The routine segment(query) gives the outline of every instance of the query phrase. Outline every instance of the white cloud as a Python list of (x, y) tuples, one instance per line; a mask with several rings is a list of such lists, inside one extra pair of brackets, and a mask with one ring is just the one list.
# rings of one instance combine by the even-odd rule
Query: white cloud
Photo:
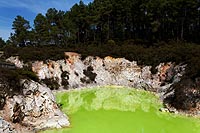
[[(37, 14), (38, 13), (44, 13), (42, 14), (46, 13), (47, 9), (51, 8), (55, 8), (59, 10), (69, 10), (73, 5), (74, 4), (77, 2), (79, 2), (79, 0), (1, 0), (0, 3), (0, 7), (4, 7), (17, 8), (24, 8), (32, 12)], [(91, 1), (93, 0), (86, 0), (85, 2), (86, 4), (90, 2)]]

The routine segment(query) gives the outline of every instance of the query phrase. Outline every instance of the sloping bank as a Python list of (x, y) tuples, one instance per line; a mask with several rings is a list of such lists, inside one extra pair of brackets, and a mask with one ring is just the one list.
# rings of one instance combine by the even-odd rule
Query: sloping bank
[[(3, 133), (15, 133), (36, 132), (43, 129), (52, 128), (59, 128), (69, 126), (70, 122), (69, 124), (68, 118), (59, 108), (55, 100), (55, 98), (53, 94), (50, 89), (34, 81), (28, 80), (21, 80), (21, 88), (16, 92), (12, 91), (13, 94), (3, 94), (5, 91), (2, 90), (2, 87), (6, 89), (14, 89), (8, 84), (10, 83), (2, 82), (0, 79), (1, 95), (1, 104), (3, 99), (4, 100), (4, 104), (0, 110), (0, 132)], [(2, 96), (7, 96), (3, 98)]]

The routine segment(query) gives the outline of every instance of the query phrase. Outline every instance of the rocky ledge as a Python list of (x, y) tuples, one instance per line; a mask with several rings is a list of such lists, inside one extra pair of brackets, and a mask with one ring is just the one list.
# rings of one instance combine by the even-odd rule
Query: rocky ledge
[(13, 126), (9, 125), (11, 124), (9, 123), (2, 118), (0, 116), (0, 132), (3, 133), (17, 133), (17, 131), (11, 127)]
[[(23, 80), (21, 81), (22, 87), (22, 94), (16, 95), (12, 97), (6, 97), (5, 104), (2, 111), (1, 112), (1, 116), (5, 119), (1, 122), (6, 123), (11, 123), (9, 124), (2, 124), (4, 132), (15, 132), (13, 131), (20, 132), (36, 132), (36, 131), (48, 128), (59, 128), (69, 126), (69, 124), (68, 117), (60, 111), (59, 107), (56, 103), (55, 98), (50, 89), (36, 82), (28, 80)], [(16, 130), (11, 130), (14, 129)]]
[(186, 65), (182, 65), (173, 63), (172, 62), (164, 63), (159, 64), (156, 68), (156, 73), (151, 72), (152, 66), (141, 66), (137, 65), (137, 62), (133, 61), (126, 60), (125, 58), (113, 58), (109, 56), (102, 58), (90, 56), (81, 61), (81, 55), (76, 53), (70, 52), (65, 52), (65, 59), (56, 61), (49, 60), (44, 62), (45, 61), (37, 61), (32, 63), (32, 71), (36, 73), (40, 80), (44, 81), (50, 79), (52, 79), (47, 81), (57, 84), (56, 88), (52, 86), (52, 89), (63, 89), (85, 87), (89, 86), (102, 85), (118, 85), (139, 88), (156, 92), (162, 95), (167, 92), (170, 87), (175, 83), (179, 82), (185, 71)]

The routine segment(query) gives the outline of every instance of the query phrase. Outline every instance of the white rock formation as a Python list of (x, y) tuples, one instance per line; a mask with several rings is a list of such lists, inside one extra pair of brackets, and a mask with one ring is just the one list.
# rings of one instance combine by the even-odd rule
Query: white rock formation
[(35, 130), (39, 130), (49, 128), (57, 128), (66, 127), (70, 125), (69, 121), (67, 116), (61, 112), (57, 104), (56, 103), (55, 98), (50, 89), (36, 82), (27, 80), (22, 80), (23, 90), (22, 95), (16, 95), (12, 97), (13, 98), (9, 97), (6, 99), (6, 104), (4, 108), (5, 114), (4, 118), (9, 119), (14, 123), (21, 123), (21, 125), (26, 125), (27, 127), (31, 127)]
[(24, 68), (22, 67), (26, 64), (22, 63), (24, 62), (18, 59), (20, 58), (18, 56), (14, 57), (13, 56), (5, 60), (8, 62), (15, 64), (16, 67), (19, 68)]
[(12, 127), (10, 123), (6, 121), (2, 118), (0, 116), (0, 133), (16, 133), (18, 132), (14, 129)]
[[(83, 60), (81, 60), (81, 56), (79, 54), (71, 52), (65, 52), (66, 59), (64, 60), (54, 61), (50, 61), (50, 60), (45, 63), (41, 61), (34, 62), (32, 65), (32, 70), (37, 74), (40, 79), (51, 78), (57, 81), (62, 87), (62, 80), (68, 80), (68, 88), (74, 88), (95, 85), (118, 85), (135, 87), (158, 92), (164, 93), (174, 82), (178, 82), (183, 74), (185, 66), (176, 65), (173, 63), (161, 63), (156, 67), (157, 71), (156, 75), (151, 73), (151, 66), (138, 66), (135, 61), (129, 61), (124, 58), (113, 58), (108, 56), (103, 59), (98, 57), (92, 57), (90, 56)], [(63, 76), (63, 72), (65, 72), (68, 74)]]

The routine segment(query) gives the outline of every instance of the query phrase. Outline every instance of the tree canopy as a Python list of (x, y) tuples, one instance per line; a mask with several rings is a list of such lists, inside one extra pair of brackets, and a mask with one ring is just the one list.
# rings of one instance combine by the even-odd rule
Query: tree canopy
[(29, 22), (21, 16), (16, 17), (12, 25), (15, 33), (11, 37), (12, 41), (18, 44), (24, 44), (28, 41), (35, 45), (66, 45), (76, 43), (84, 43), (93, 41), (98, 42), (103, 42), (111, 39), (121, 41), (129, 39), (140, 40), (151, 42), (174, 40), (182, 40), (199, 43), (200, 41), (200, 4), (199, 0), (95, 0), (87, 5), (81, 1), (73, 6), (69, 11), (61, 11), (54, 8), (48, 9), (45, 15), (39, 13), (35, 18), (32, 30), (30, 28)]
[(4, 40), (0, 37), (0, 48), (4, 46), (6, 44)]
[(14, 30), (14, 34), (11, 37), (13, 41), (14, 44), (21, 45), (25, 45), (25, 43), (29, 40), (29, 36), (28, 35), (29, 31), (27, 31), (31, 28), (29, 24), (29, 21), (28, 21), (21, 16), (18, 15), (13, 22), (12, 27), (13, 27), (12, 29)]

